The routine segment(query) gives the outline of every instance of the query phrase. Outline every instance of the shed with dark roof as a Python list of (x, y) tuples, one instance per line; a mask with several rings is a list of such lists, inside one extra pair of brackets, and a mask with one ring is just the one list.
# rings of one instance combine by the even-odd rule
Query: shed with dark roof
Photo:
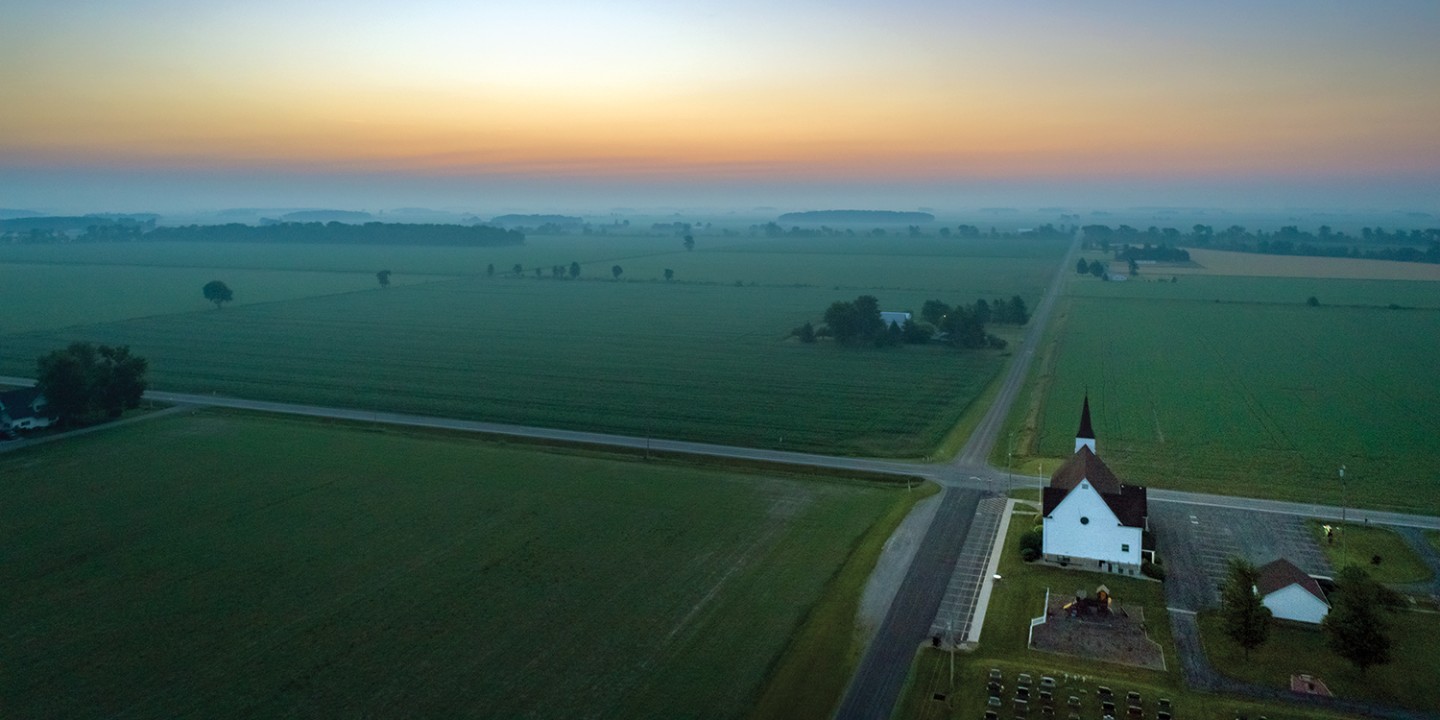
[(1270, 609), (1274, 618), (1309, 623), (1320, 623), (1329, 611), (1329, 603), (1320, 585), (1314, 578), (1286, 559), (1280, 558), (1257, 569), (1256, 592), (1261, 596), (1263, 604)]

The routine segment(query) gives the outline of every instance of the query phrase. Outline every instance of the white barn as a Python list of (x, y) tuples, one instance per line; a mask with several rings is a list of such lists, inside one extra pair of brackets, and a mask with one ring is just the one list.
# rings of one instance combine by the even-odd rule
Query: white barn
[(1075, 454), (1057, 469), (1042, 494), (1043, 536), (1042, 546), (1044, 558), (1048, 561), (1093, 570), (1130, 575), (1138, 575), (1142, 561), (1151, 557), (1154, 549), (1146, 547), (1148, 526), (1148, 507), (1145, 487), (1123, 484), (1095, 453), (1095, 441), (1091, 423), (1087, 396), (1082, 412), (1081, 428), (1077, 434)]
[(883, 311), (880, 314), (883, 325), (887, 330), (892, 325), (896, 325), (903, 328), (906, 322), (911, 319), (911, 313), (907, 312)]
[(0, 431), (37, 429), (47, 427), (51, 424), (51, 418), (46, 414), (47, 402), (39, 388), (33, 387), (4, 392), (0, 392)]
[(1258, 568), (1256, 591), (1262, 598), (1262, 603), (1270, 609), (1274, 618), (1314, 624), (1320, 623), (1328, 613), (1330, 607), (1323, 591), (1316, 580), (1289, 561), (1282, 558)]

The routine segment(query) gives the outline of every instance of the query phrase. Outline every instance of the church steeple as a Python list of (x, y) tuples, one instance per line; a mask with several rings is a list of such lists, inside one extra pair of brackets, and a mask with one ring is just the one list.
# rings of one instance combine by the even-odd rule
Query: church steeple
[(1083, 447), (1088, 447), (1092, 453), (1096, 452), (1096, 442), (1091, 420), (1091, 416), (1087, 391), (1083, 402), (1080, 426), (1076, 436), (1074, 452), (1078, 452)]

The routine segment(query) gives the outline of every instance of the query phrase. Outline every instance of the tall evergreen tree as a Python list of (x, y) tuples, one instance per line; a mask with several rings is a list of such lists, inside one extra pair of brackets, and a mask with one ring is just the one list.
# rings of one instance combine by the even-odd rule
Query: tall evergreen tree
[(1238, 558), (1232, 558), (1229, 563), (1227, 577), (1221, 593), (1221, 614), (1226, 634), (1244, 649), (1245, 656), (1248, 661), (1250, 651), (1264, 643), (1268, 637), (1269, 624), (1273, 614), (1263, 603), (1256, 590), (1258, 572), (1254, 566)]

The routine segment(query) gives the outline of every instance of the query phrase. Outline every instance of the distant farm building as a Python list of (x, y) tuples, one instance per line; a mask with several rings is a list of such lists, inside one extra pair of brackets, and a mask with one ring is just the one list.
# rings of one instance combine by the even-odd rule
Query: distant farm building
[(1256, 589), (1264, 604), (1275, 618), (1314, 624), (1319, 624), (1328, 613), (1330, 607), (1323, 591), (1316, 580), (1284, 558), (1278, 559), (1259, 568)]
[(1043, 555), (1047, 561), (1089, 569), (1131, 575), (1138, 574), (1142, 560), (1153, 560), (1153, 546), (1149, 547), (1147, 491), (1145, 487), (1123, 484), (1097, 455), (1087, 395), (1083, 406), (1080, 428), (1075, 441), (1075, 454), (1055, 471), (1042, 496), (1043, 534)]
[(892, 324), (903, 328), (906, 322), (911, 319), (911, 312), (886, 312), (882, 311), (880, 314), (883, 325), (888, 329)]
[(0, 392), (0, 431), (27, 430), (48, 427), (52, 421), (45, 413), (47, 402), (39, 388), (33, 387), (3, 392)]

